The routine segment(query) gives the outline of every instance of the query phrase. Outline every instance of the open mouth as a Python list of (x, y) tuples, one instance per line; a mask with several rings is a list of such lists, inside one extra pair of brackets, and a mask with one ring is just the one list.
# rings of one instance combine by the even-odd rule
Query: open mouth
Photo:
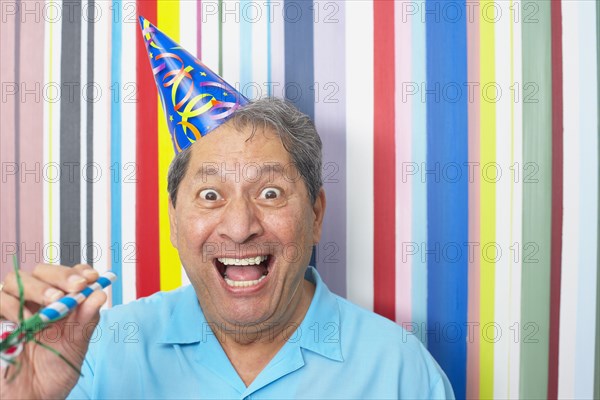
[(241, 258), (231, 258), (223, 257), (215, 259), (215, 265), (219, 273), (229, 287), (249, 287), (257, 285), (264, 280), (269, 273), (270, 269), (270, 265), (273, 257), (270, 255), (258, 255), (260, 256)]

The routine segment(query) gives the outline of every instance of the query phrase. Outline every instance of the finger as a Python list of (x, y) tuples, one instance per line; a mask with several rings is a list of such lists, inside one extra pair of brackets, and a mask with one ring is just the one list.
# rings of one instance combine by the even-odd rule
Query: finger
[(65, 292), (71, 293), (83, 290), (88, 285), (88, 279), (83, 275), (83, 271), (87, 269), (81, 266), (74, 268), (57, 265), (45, 264), (37, 264), (33, 271), (32, 275), (41, 280)]
[[(23, 295), (25, 300), (34, 302), (40, 304), (48, 304), (61, 298), (66, 293), (25, 272), (21, 272), (20, 274), (23, 290)], [(18, 281), (15, 274), (9, 274), (6, 278), (2, 293), (5, 293), (17, 299), (20, 297)]]
[[(6, 293), (4, 290), (0, 292), (0, 319), (5, 319), (19, 324), (19, 310), (20, 304), (18, 299)], [(28, 318), (32, 316), (32, 312), (25, 307), (23, 311), (24, 311), (24, 318)]]
[(101, 290), (97, 290), (92, 293), (84, 302), (80, 304), (76, 310), (75, 315), (76, 320), (83, 325), (87, 324), (92, 321), (97, 322), (100, 310), (107, 300), (107, 296), (105, 292)]
[(86, 264), (78, 264), (73, 267), (74, 270), (79, 271), (81, 276), (82, 275), (85, 279), (86, 278), (88, 284), (94, 282), (98, 279), (100, 275), (98, 271), (92, 268), (90, 265)]

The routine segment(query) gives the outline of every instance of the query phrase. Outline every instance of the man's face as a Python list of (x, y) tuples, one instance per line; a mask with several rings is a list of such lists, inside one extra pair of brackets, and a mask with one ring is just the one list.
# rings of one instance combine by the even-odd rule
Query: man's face
[(178, 250), (183, 265), (195, 289), (204, 312), (210, 321), (230, 325), (282, 324), (288, 320), (304, 294), (304, 273), (310, 259), (313, 244), (319, 242), (325, 202), (324, 191), (320, 192), (315, 204), (311, 204), (307, 189), (277, 134), (270, 130), (265, 131), (258, 129), (251, 139), (251, 128), (239, 131), (225, 124), (193, 145), (187, 170), (178, 190), (176, 208), (170, 205), (171, 241)]

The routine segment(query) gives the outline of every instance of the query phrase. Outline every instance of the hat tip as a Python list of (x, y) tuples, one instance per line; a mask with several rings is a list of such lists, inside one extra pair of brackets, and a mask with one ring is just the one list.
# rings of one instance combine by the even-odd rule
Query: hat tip
[(142, 28), (143, 28), (144, 22), (145, 22), (145, 18), (144, 17), (140, 15), (139, 17), (139, 21)]

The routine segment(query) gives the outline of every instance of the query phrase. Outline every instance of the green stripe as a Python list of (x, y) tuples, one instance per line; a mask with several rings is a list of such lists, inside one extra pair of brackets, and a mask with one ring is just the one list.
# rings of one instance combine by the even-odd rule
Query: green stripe
[[(594, 398), (600, 398), (600, 201), (598, 204), (598, 233), (597, 256), (597, 273), (596, 296), (596, 336), (595, 351), (595, 365), (594, 369), (595, 373), (594, 390)], [(597, 1), (596, 6), (597, 51), (596, 55), (598, 64), (600, 64), (600, 6)], [(597, 80), (597, 96), (600, 96), (600, 68), (597, 68), (598, 73)], [(600, 99), (597, 103), (598, 107), (597, 114), (599, 117), (599, 121), (598, 132), (600, 132)], [(598, 154), (600, 158), (600, 140), (599, 142)], [(599, 191), (600, 189), (600, 175), (599, 177)]]
[(523, 242), (521, 246), (523, 260), (522, 271), (521, 335), (520, 398), (547, 398), (549, 332), (550, 266), (551, 236), (552, 127), (551, 36), (551, 13), (550, 2), (542, 0), (522, 2), (522, 14), (525, 19), (522, 26), (523, 56), (523, 154), (524, 158), (523, 213)]

